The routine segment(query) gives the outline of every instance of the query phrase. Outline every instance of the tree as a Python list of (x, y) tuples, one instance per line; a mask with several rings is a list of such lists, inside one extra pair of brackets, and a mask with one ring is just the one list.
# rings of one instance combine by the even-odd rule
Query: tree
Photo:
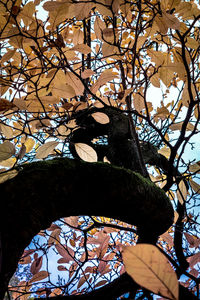
[[(21, 298), (26, 299), (32, 295), (39, 297), (63, 297), (70, 299), (100, 298), (115, 299), (129, 293), (130, 299), (152, 299), (154, 293), (169, 299), (195, 299), (199, 298), (199, 220), (198, 211), (200, 187), (198, 182), (200, 169), (196, 147), (199, 132), (200, 106), (199, 92), (200, 88), (199, 54), (200, 47), (199, 28), (200, 10), (196, 1), (172, 0), (154, 0), (46, 1), (0, 0), (1, 55), (0, 146), (1, 235), (0, 240), (0, 297)], [(54, 260), (53, 264), (58, 269), (52, 278), (50, 259)], [(42, 6), (45, 11), (40, 17)], [(12, 277), (17, 267), (17, 273)]]

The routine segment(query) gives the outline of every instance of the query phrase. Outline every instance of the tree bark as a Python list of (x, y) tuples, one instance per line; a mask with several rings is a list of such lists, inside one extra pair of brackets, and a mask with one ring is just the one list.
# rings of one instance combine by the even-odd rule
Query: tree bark
[(154, 237), (166, 231), (173, 223), (174, 212), (170, 201), (162, 190), (147, 179), (143, 178), (140, 174), (128, 170), (103, 163), (89, 163), (64, 158), (66, 159), (56, 159), (25, 164), (20, 168), (17, 176), (5, 182), (0, 185), (1, 201), (1, 210), (0, 217), (1, 227), (2, 267), (0, 277), (0, 295), (2, 300), (9, 281), (15, 271), (19, 259), (22, 254), (24, 249), (30, 242), (33, 237), (42, 229), (48, 228), (52, 222), (62, 217), (82, 215), (92, 215), (110, 217), (138, 226), (140, 235), (146, 235)]

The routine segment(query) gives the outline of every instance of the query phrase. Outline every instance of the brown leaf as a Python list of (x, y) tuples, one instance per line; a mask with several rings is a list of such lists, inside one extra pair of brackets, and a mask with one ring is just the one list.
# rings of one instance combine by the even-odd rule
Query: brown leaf
[(89, 274), (86, 275), (81, 277), (78, 283), (77, 289), (78, 288), (79, 288), (87, 281), (90, 276)]
[(50, 272), (45, 271), (41, 271), (37, 273), (31, 278), (33, 279), (29, 280), (29, 284), (35, 282), (40, 281), (48, 277), (49, 273)]
[(39, 257), (37, 257), (32, 263), (30, 269), (31, 272), (34, 276), (37, 272), (38, 273), (42, 266), (43, 257), (41, 256)]
[(0, 145), (0, 161), (1, 161), (5, 160), (9, 158), (13, 155), (15, 154), (15, 147), (10, 141), (6, 141), (1, 144)]
[(57, 244), (56, 243), (55, 247), (58, 252), (62, 257), (62, 258), (66, 259), (66, 262), (72, 261), (74, 260), (73, 255), (74, 257), (74, 251), (69, 247), (65, 248), (63, 245)]
[(188, 258), (187, 260), (189, 263), (190, 268), (193, 268), (199, 261), (200, 263), (200, 252), (197, 253)]
[(15, 105), (11, 102), (5, 99), (1, 98), (0, 99), (0, 111), (2, 111), (14, 108), (15, 107), (17, 106)]

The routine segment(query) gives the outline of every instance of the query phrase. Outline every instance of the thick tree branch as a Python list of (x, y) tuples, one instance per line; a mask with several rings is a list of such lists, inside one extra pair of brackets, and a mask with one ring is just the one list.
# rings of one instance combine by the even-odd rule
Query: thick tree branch
[(164, 232), (172, 225), (174, 215), (171, 203), (163, 191), (147, 179), (132, 171), (102, 163), (87, 163), (76, 160), (64, 159), (55, 159), (53, 160), (37, 162), (23, 166), (16, 177), (0, 185), (0, 189), (2, 200), (2, 209), (0, 214), (1, 226), (3, 263), (0, 284), (1, 298), (2, 298), (9, 280), (17, 267), (17, 263), (24, 249), (30, 242), (33, 236), (37, 234), (40, 230), (49, 227), (50, 223), (62, 217), (77, 215), (88, 215), (105, 216), (121, 220), (134, 225), (138, 226), (140, 235), (148, 235), (153, 238)]

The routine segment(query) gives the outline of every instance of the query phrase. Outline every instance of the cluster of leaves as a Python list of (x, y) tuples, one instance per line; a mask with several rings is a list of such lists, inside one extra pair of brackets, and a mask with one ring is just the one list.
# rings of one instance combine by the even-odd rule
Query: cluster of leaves
[[(0, 111), (1, 115), (0, 126), (0, 164), (1, 168), (0, 183), (16, 175), (16, 171), (12, 169), (15, 165), (35, 159), (43, 159), (56, 156), (71, 156), (68, 145), (73, 132), (79, 128), (76, 122), (76, 113), (88, 109), (112, 106), (129, 114), (141, 140), (151, 143), (160, 148), (159, 152), (169, 160), (168, 168), (160, 166), (149, 169), (151, 179), (168, 193), (178, 213), (177, 222), (162, 238), (161, 246), (173, 261), (181, 267), (177, 243), (182, 243), (181, 248), (190, 265), (189, 271), (183, 270), (189, 278), (185, 285), (198, 294), (199, 274), (199, 253), (195, 250), (199, 248), (198, 228), (199, 222), (197, 210), (199, 200), (200, 186), (197, 181), (200, 167), (199, 159), (185, 160), (184, 153), (192, 143), (192, 137), (198, 134), (198, 125), (200, 118), (199, 96), (200, 84), (199, 58), (200, 40), (200, 32), (199, 28), (200, 10), (195, 1), (171, 0), (154, 0), (128, 1), (124, 0), (74, 1), (44, 1), (43, 6), (45, 13), (39, 18), (42, 1), (0, 0), (0, 40), (1, 44)], [(111, 269), (119, 275), (120, 258), (116, 266), (105, 265), (106, 260), (116, 260), (116, 252), (107, 253), (109, 242), (106, 234), (94, 231), (86, 242), (86, 236), (89, 230), (82, 231), (83, 235), (73, 233), (68, 243), (63, 244), (66, 250), (64, 254), (61, 244), (61, 230), (58, 226), (45, 235), (48, 240), (47, 250), (52, 243), (64, 263), (71, 263), (67, 271), (66, 266), (60, 265), (58, 270), (68, 272), (69, 283), (60, 283), (52, 290), (43, 290), (47, 295), (63, 293), (77, 292), (87, 282), (89, 287), (97, 287), (112, 280), (112, 275), (99, 282), (99, 277), (104, 275)], [(28, 283), (20, 285), (21, 293), (29, 292), (30, 285), (45, 278), (50, 281), (49, 272), (42, 269), (42, 256), (28, 250), (24, 256), (24, 264), (30, 264), (31, 277)], [(76, 143), (75, 148), (81, 159), (92, 162), (99, 160), (94, 148), (83, 143)], [(167, 284), (168, 293), (152, 289), (153, 282), (150, 287), (139, 281), (142, 286), (171, 299), (177, 299), (177, 293)], [(96, 262), (87, 266), (87, 273), (82, 264), (88, 261), (92, 251), (101, 260), (98, 268)], [(110, 123), (107, 114), (97, 112), (92, 115), (94, 119), (102, 124)], [(99, 241), (100, 246), (88, 252), (86, 244), (94, 241), (95, 237)], [(129, 250), (125, 250), (125, 261), (128, 273), (131, 265), (126, 261)], [(160, 89), (159, 97), (149, 94), (149, 87), (151, 92)], [(106, 239), (102, 255), (102, 240)], [(130, 250), (131, 261), (135, 250)], [(87, 254), (81, 256), (82, 247)], [(96, 274), (96, 280), (91, 278), (91, 274)], [(175, 231), (175, 241), (171, 236)], [(84, 269), (83, 275), (77, 272)]]

